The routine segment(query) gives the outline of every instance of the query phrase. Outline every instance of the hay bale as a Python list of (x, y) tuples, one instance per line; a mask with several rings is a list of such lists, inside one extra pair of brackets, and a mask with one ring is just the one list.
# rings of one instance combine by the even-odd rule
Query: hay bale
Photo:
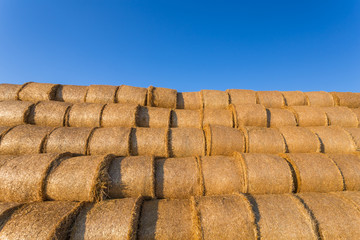
[(212, 156), (208, 157), (201, 157), (201, 168), (203, 176), (205, 195), (223, 195), (244, 192), (244, 181), (243, 177), (244, 175), (241, 163), (238, 158), (234, 157), (220, 156)]
[(285, 101), (284, 97), (281, 92), (277, 91), (257, 91), (257, 95), (259, 103), (263, 105), (264, 107), (269, 108), (280, 108), (284, 106), (285, 106)]
[(48, 100), (54, 100), (56, 95), (57, 89), (60, 85), (59, 84), (41, 83), (30, 82), (23, 87), (18, 94), (19, 99), (23, 101), (32, 101), (32, 102)]
[(38, 240), (53, 239), (64, 240), (66, 239), (77, 214), (79, 211), (82, 204), (75, 202), (34, 202), (25, 205), (13, 214), (3, 227), (0, 233), (0, 239), (7, 239), (19, 240), (28, 239), (40, 239)]
[(296, 118), (297, 124), (297, 125), (302, 127), (321, 126), (327, 126), (328, 124), (328, 119), (326, 114), (323, 108), (318, 107), (304, 106), (292, 106), (294, 107), (289, 107), (288, 109), (293, 112)]
[(350, 109), (356, 114), (358, 121), (358, 127), (360, 127), (360, 108), (352, 108), (354, 109)]
[(331, 92), (332, 95), (337, 106), (343, 106), (351, 108), (359, 108), (360, 106), (360, 95), (359, 93), (347, 92)]
[(213, 125), (217, 125), (229, 127), (234, 127), (233, 114), (231, 108), (225, 109), (210, 109), (206, 108), (204, 109), (203, 110), (203, 125), (207, 125), (209, 124)]
[(244, 188), (243, 192), (247, 193), (256, 194), (266, 194), (287, 193), (291, 193), (295, 189), (294, 184), (292, 172), (290, 167), (287, 161), (279, 156), (275, 155), (265, 154), (249, 153), (247, 154), (239, 154), (238, 156), (242, 164), (243, 174), (244, 181), (243, 179)]
[[(62, 128), (57, 128), (51, 133), (47, 139), (45, 146), (45, 152), (50, 153), (57, 153), (70, 152), (76, 154), (86, 154), (88, 147), (88, 141), (91, 134), (94, 128), (82, 128), (64, 127)], [(1, 149), (1, 143), (0, 146)]]
[(113, 154), (119, 156), (130, 156), (130, 138), (131, 128), (112, 127), (110, 128), (98, 128), (94, 130), (89, 140), (88, 151), (89, 155), (94, 155)]
[(278, 129), (272, 128), (250, 127), (244, 127), (243, 130), (245, 134), (246, 138), (246, 152), (251, 153), (286, 153), (286, 147), (285, 143), (284, 138)]
[(192, 128), (174, 128), (170, 129), (169, 140), (169, 146), (170, 156), (175, 157), (188, 157), (192, 156), (201, 155), (201, 156), (205, 155), (205, 138), (204, 133), (202, 129)]
[(150, 156), (152, 155), (156, 157), (168, 157), (169, 155), (168, 145), (169, 133), (169, 128), (134, 128), (131, 133), (130, 142), (131, 155), (146, 155)]
[(45, 192), (47, 200), (74, 201), (95, 201), (102, 200), (105, 196), (108, 183), (108, 168), (112, 158), (109, 154), (108, 156), (83, 156), (68, 158), (64, 160), (57, 166), (53, 169), (49, 173), (45, 187)]
[(13, 100), (18, 100), (18, 94), (22, 87), (22, 85), (14, 84), (8, 84), (2, 83), (4, 84), (0, 84), (0, 101)]
[(0, 201), (17, 202), (41, 201), (45, 199), (44, 188), (46, 177), (52, 167), (57, 164), (60, 160), (69, 155), (49, 154), (36, 154), (32, 155), (24, 155), (9, 159), (4, 163), (0, 169)]
[(135, 127), (136, 125), (136, 117), (138, 109), (138, 106), (133, 104), (126, 104), (108, 103), (110, 104), (106, 104), (102, 112), (101, 119), (101, 126), (104, 127)]
[(235, 152), (245, 152), (245, 137), (242, 131), (238, 129), (231, 128), (223, 126), (218, 126), (206, 125), (204, 129), (206, 140), (206, 149), (207, 155), (213, 156), (214, 155), (226, 155), (230, 156)]
[(142, 202), (141, 199), (134, 199), (130, 198), (128, 199), (123, 199), (109, 200), (94, 204), (88, 204), (83, 211), (82, 210), (76, 219), (73, 227), (70, 239), (81, 239), (85, 240), (94, 239), (127, 239), (136, 240), (137, 227), (140, 215), (140, 206)]
[(105, 106), (104, 104), (96, 103), (80, 103), (78, 104), (74, 104), (70, 109), (68, 117), (68, 126), (73, 127), (100, 127), (101, 119), (101, 115), (103, 110)]
[(14, 126), (27, 123), (28, 117), (30, 113), (31, 109), (34, 105), (33, 103), (25, 101), (14, 101), (10, 100), (12, 101), (4, 101), (0, 102), (0, 124), (3, 126)]
[(0, 155), (0, 169), (1, 167), (2, 166), (12, 159), (18, 157), (17, 155)]
[(305, 94), (307, 98), (307, 101), (309, 106), (326, 107), (330, 107), (335, 106), (335, 103), (333, 97), (330, 93), (322, 91), (314, 91), (312, 92), (306, 92)]
[(230, 103), (236, 105), (242, 105), (255, 104), (257, 103), (257, 99), (256, 92), (252, 90), (233, 89), (227, 89), (226, 91), (228, 94), (230, 99)]
[(339, 191), (343, 191), (344, 187), (342, 174), (337, 166), (334, 161), (327, 157), (326, 155), (318, 153), (299, 153), (295, 154), (289, 154), (283, 155), (290, 163), (294, 169), (296, 175), (298, 187), (297, 188), (297, 192), (324, 192)]
[(173, 89), (154, 87), (150, 86), (148, 89), (147, 100), (147, 105), (149, 106), (167, 108), (176, 108), (177, 104), (177, 91)]
[(260, 104), (250, 104), (248, 105), (232, 105), (234, 108), (234, 114), (235, 126), (252, 126), (263, 127), (267, 127), (268, 124), (267, 119), (267, 112), (264, 106)]
[(115, 97), (118, 86), (102, 85), (89, 85), (88, 88), (86, 96), (85, 102), (90, 103), (103, 103), (101, 104), (110, 103), (114, 103), (115, 101)]
[(81, 103), (85, 102), (85, 100), (88, 88), (87, 86), (69, 85), (60, 85), (57, 89), (55, 100), (60, 101), (72, 103)]
[(323, 108), (328, 118), (328, 121), (329, 125), (335, 126), (350, 127), (357, 127), (358, 125), (358, 120), (356, 114), (348, 108), (346, 107), (340, 107), (336, 106), (338, 107), (329, 107)]
[(146, 104), (147, 94), (147, 90), (146, 88), (136, 87), (125, 85), (121, 85), (118, 90), (116, 94), (116, 102), (118, 103), (129, 104), (133, 104), (143, 106), (147, 105)]
[(3, 126), (0, 126), (0, 141), (4, 135), (14, 127)]
[(32, 110), (30, 114), (28, 119), (30, 124), (40, 125), (45, 126), (60, 127), (65, 126), (66, 122), (66, 116), (71, 106), (71, 104), (70, 103), (54, 101), (41, 101), (36, 104)]
[(339, 192), (333, 193), (340, 197), (349, 201), (355, 204), (358, 209), (360, 210), (360, 192), (356, 191), (342, 191), (344, 192)]
[(130, 157), (119, 157), (114, 159), (111, 163), (109, 170), (109, 175), (111, 183), (109, 187), (109, 197), (114, 198), (135, 197), (142, 196), (150, 198), (155, 198), (155, 173), (154, 158), (150, 156), (132, 156)]
[(356, 145), (357, 151), (360, 151), (360, 128), (345, 128), (345, 131), (349, 133), (351, 136)]
[(180, 109), (197, 110), (202, 108), (202, 105), (201, 96), (200, 92), (178, 92), (177, 95), (177, 106), (176, 108)]
[(229, 96), (227, 92), (216, 90), (201, 90), (200, 95), (201, 93), (201, 99), (203, 108), (216, 109), (226, 109), (230, 103), (229, 100)]
[(140, 107), (138, 110), (136, 117), (136, 125), (140, 127), (141, 127), (164, 128), (169, 127), (170, 123), (171, 109), (167, 108), (147, 107)]
[(285, 105), (288, 106), (302, 106), (307, 105), (307, 101), (306, 97), (304, 93), (300, 91), (285, 91), (281, 92), (283, 94), (285, 101)]
[(321, 150), (321, 143), (317, 135), (312, 132), (307, 128), (301, 127), (280, 127), (279, 130), (283, 136), (285, 140), (287, 151), (287, 152), (294, 153), (311, 153), (320, 152)]
[(171, 111), (171, 116), (170, 121), (171, 119), (170, 126), (172, 128), (202, 128), (202, 110), (194, 110), (180, 109), (176, 109)]
[(295, 116), (294, 115), (290, 110), (286, 109), (273, 108), (269, 108), (267, 109), (269, 125), (271, 127), (293, 126), (295, 127), (297, 125)]
[(204, 193), (201, 184), (201, 177), (198, 165), (197, 159), (194, 157), (190, 157), (186, 158), (177, 158), (157, 159), (155, 163), (156, 163), (155, 173), (156, 177), (156, 198), (176, 199), (189, 198), (192, 196), (200, 196)]
[(22, 206), (24, 204), (19, 203), (9, 202), (0, 202), (0, 227), (2, 230), (2, 227), (14, 212)]
[(0, 154), (17, 155), (27, 154), (42, 153), (44, 147), (44, 143), (48, 135), (52, 132), (53, 128), (51, 127), (38, 126), (28, 125), (21, 125), (13, 128), (2, 137), (0, 145)]

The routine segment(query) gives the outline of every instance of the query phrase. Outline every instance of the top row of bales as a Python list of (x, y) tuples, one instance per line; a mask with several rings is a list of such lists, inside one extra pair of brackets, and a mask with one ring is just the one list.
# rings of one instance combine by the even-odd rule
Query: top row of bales
[(235, 89), (229, 89), (225, 91), (213, 90), (202, 90), (199, 92), (178, 92), (173, 89), (155, 87), (151, 86), (147, 88), (136, 87), (124, 85), (119, 86), (101, 85), (80, 86), (30, 82), (22, 85), (10, 84), (0, 84), (0, 101), (9, 100), (35, 101), (54, 100), (75, 103), (87, 102), (92, 103), (126, 103), (137, 104), (141, 106), (147, 106), (167, 108), (190, 109), (212, 108), (213, 109), (223, 109), (227, 108), (229, 104), (241, 105), (246, 104), (261, 104), (268, 108), (280, 108), (286, 106), (318, 106), (322, 107), (343, 106), (354, 108), (360, 107), (360, 93), (344, 92), (328, 92), (320, 91), (312, 92), (290, 91), (259, 91)]

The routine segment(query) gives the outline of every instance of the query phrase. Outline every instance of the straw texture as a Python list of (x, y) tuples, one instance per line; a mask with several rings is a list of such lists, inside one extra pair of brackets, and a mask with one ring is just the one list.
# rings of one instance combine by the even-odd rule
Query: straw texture
[(307, 98), (308, 104), (308, 105), (312, 106), (325, 107), (331, 107), (335, 105), (335, 103), (333, 97), (330, 93), (322, 91), (316, 91), (312, 92), (307, 92), (305, 93)]
[(229, 103), (229, 96), (227, 92), (216, 90), (201, 90), (201, 96), (202, 104), (203, 108), (218, 109), (225, 109), (228, 107)]
[(170, 127), (175, 128), (202, 128), (202, 114), (201, 110), (194, 110), (180, 109), (176, 109), (171, 111), (171, 120)]
[(91, 103), (114, 103), (115, 101), (115, 95), (118, 88), (117, 86), (103, 85), (90, 85), (88, 88), (88, 90), (86, 96), (86, 102)]
[(71, 103), (52, 101), (40, 101), (42, 102), (38, 102), (32, 110), (28, 119), (30, 124), (40, 125), (45, 126), (60, 127), (65, 126), (66, 122), (66, 116), (71, 106)]
[(0, 101), (13, 100), (18, 100), (18, 92), (21, 90), (22, 86), (23, 85), (13, 84), (7, 84), (3, 83), (5, 84), (0, 84)]
[(257, 91), (258, 102), (267, 108), (280, 108), (284, 106), (285, 106), (285, 102), (284, 97), (281, 92), (277, 91)]
[(143, 106), (147, 105), (146, 104), (147, 94), (147, 90), (146, 88), (136, 87), (125, 85), (121, 85), (118, 90), (116, 96), (116, 102), (126, 104), (133, 104)]
[(20, 91), (18, 95), (19, 99), (23, 101), (31, 101), (33, 102), (47, 100), (53, 100), (55, 99), (57, 88), (60, 86), (57, 84), (43, 83), (39, 83), (31, 82), (27, 84), (20, 90)]
[(136, 117), (138, 109), (138, 106), (133, 104), (126, 104), (108, 103), (110, 104), (106, 104), (102, 112), (101, 119), (101, 126), (104, 127), (135, 127), (136, 125)]
[(229, 89), (225, 91), (229, 94), (230, 98), (230, 103), (236, 105), (240, 105), (255, 104), (257, 103), (257, 99), (256, 92), (252, 90), (233, 89)]
[(68, 119), (68, 126), (73, 127), (100, 127), (102, 110), (104, 109), (104, 105), (99, 103), (81, 103), (77, 104), (74, 104), (71, 108), (69, 112)]
[(253, 153), (282, 153), (286, 152), (286, 146), (283, 137), (278, 129), (263, 128), (257, 127), (245, 127), (244, 129), (245, 135), (247, 139), (247, 145), (246, 152)]
[(87, 86), (67, 85), (60, 85), (57, 89), (55, 100), (60, 101), (72, 103), (81, 103), (85, 102), (86, 95), (88, 88)]
[(336, 103), (336, 105), (349, 107), (352, 108), (359, 108), (360, 106), (360, 93), (346, 92), (331, 92), (332, 95)]
[(152, 155), (156, 157), (169, 157), (168, 145), (168, 141), (169, 129), (167, 128), (134, 128), (131, 133), (130, 143), (131, 149), (131, 155), (146, 155), (150, 156)]
[(19, 203), (7, 202), (0, 202), (0, 227), (1, 229), (4, 224), (9, 218), (13, 213), (15, 211), (23, 205)]
[(350, 201), (355, 204), (358, 209), (360, 209), (360, 193), (357, 191), (342, 191), (344, 192), (340, 192), (334, 193), (338, 196), (342, 198)]
[(201, 96), (200, 92), (178, 92), (177, 95), (177, 107), (178, 109), (182, 109), (197, 110), (202, 108), (202, 103)]
[(358, 127), (360, 127), (360, 108), (352, 108), (354, 109), (350, 109), (356, 114), (358, 121)]
[(140, 107), (138, 110), (136, 117), (136, 125), (140, 127), (165, 128), (170, 126), (170, 123), (171, 109), (167, 108), (147, 107)]
[(321, 143), (319, 139), (316, 134), (315, 134), (308, 129), (303, 127), (280, 127), (279, 130), (283, 136), (284, 137), (287, 149), (287, 152), (294, 153), (311, 153), (320, 152), (321, 150)]
[(229, 127), (233, 127), (234, 126), (233, 119), (233, 114), (231, 109), (211, 109), (205, 108), (203, 111), (203, 125), (207, 125), (209, 124), (213, 125), (217, 125)]
[(360, 151), (360, 128), (345, 128), (345, 129), (351, 136), (356, 145), (357, 151)]
[(305, 127), (318, 126), (327, 126), (328, 124), (328, 119), (324, 109), (319, 107), (303, 106), (294, 106), (289, 108), (294, 114), (296, 118), (297, 124), (299, 126)]
[(294, 115), (292, 112), (286, 109), (272, 108), (268, 108), (270, 109), (267, 109), (269, 124), (270, 127), (274, 127), (291, 126), (295, 126), (297, 125), (295, 116)]
[(358, 120), (356, 114), (348, 108), (346, 107), (328, 107), (323, 109), (325, 111), (328, 118), (328, 121), (329, 125), (347, 127), (357, 127), (358, 125)]
[(202, 129), (190, 128), (174, 128), (170, 130), (169, 144), (170, 156), (175, 157), (184, 157), (200, 155), (202, 156), (205, 155), (205, 139), (204, 134)]
[(285, 105), (290, 106), (302, 106), (307, 105), (307, 101), (306, 97), (304, 93), (300, 91), (285, 91), (281, 93), (283, 94), (285, 101)]
[(250, 126), (263, 127), (267, 127), (268, 124), (267, 119), (267, 112), (264, 106), (260, 104), (251, 104), (247, 105), (233, 105), (233, 106), (235, 110), (234, 116), (236, 126)]
[(164, 88), (158, 87), (154, 87), (150, 86), (148, 89), (147, 101), (147, 105), (149, 106), (167, 108), (176, 108), (177, 104), (177, 91), (173, 89)]
[(9, 100), (11, 101), (4, 101), (0, 102), (0, 124), (3, 126), (14, 126), (27, 123), (27, 120), (33, 106), (33, 103), (25, 101), (15, 101)]

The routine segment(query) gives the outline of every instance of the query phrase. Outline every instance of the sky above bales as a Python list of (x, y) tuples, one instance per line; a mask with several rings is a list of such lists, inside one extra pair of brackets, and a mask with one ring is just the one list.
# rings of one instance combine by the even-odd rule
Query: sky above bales
[(146, 87), (150, 85), (172, 88), (182, 91), (197, 91), (201, 89), (214, 89), (223, 90), (231, 88), (262, 90), (300, 90), (351, 91), (360, 92), (360, 1), (355, 0), (337, 1), (330, 0), (278, 1), (187, 1), (93, 0), (62, 1), (34, 0), (0, 0), (0, 82), (19, 83), (30, 81), (85, 85), (93, 84), (128, 85)]

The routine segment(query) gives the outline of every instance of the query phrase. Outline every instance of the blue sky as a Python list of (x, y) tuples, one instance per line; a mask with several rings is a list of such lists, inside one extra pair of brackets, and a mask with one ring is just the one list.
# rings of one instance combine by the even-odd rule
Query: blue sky
[(179, 1), (101, 0), (31, 0), (0, 0), (0, 82), (19, 83), (30, 81), (85, 85), (93, 84), (128, 85), (146, 87), (150, 85), (172, 88), (182, 91), (197, 91), (201, 89), (216, 89), (223, 90), (231, 88), (262, 90), (302, 90), (351, 91), (360, 92), (360, 1), (355, 0), (337, 1), (275, 1), (191, 1), (185, 0)]

